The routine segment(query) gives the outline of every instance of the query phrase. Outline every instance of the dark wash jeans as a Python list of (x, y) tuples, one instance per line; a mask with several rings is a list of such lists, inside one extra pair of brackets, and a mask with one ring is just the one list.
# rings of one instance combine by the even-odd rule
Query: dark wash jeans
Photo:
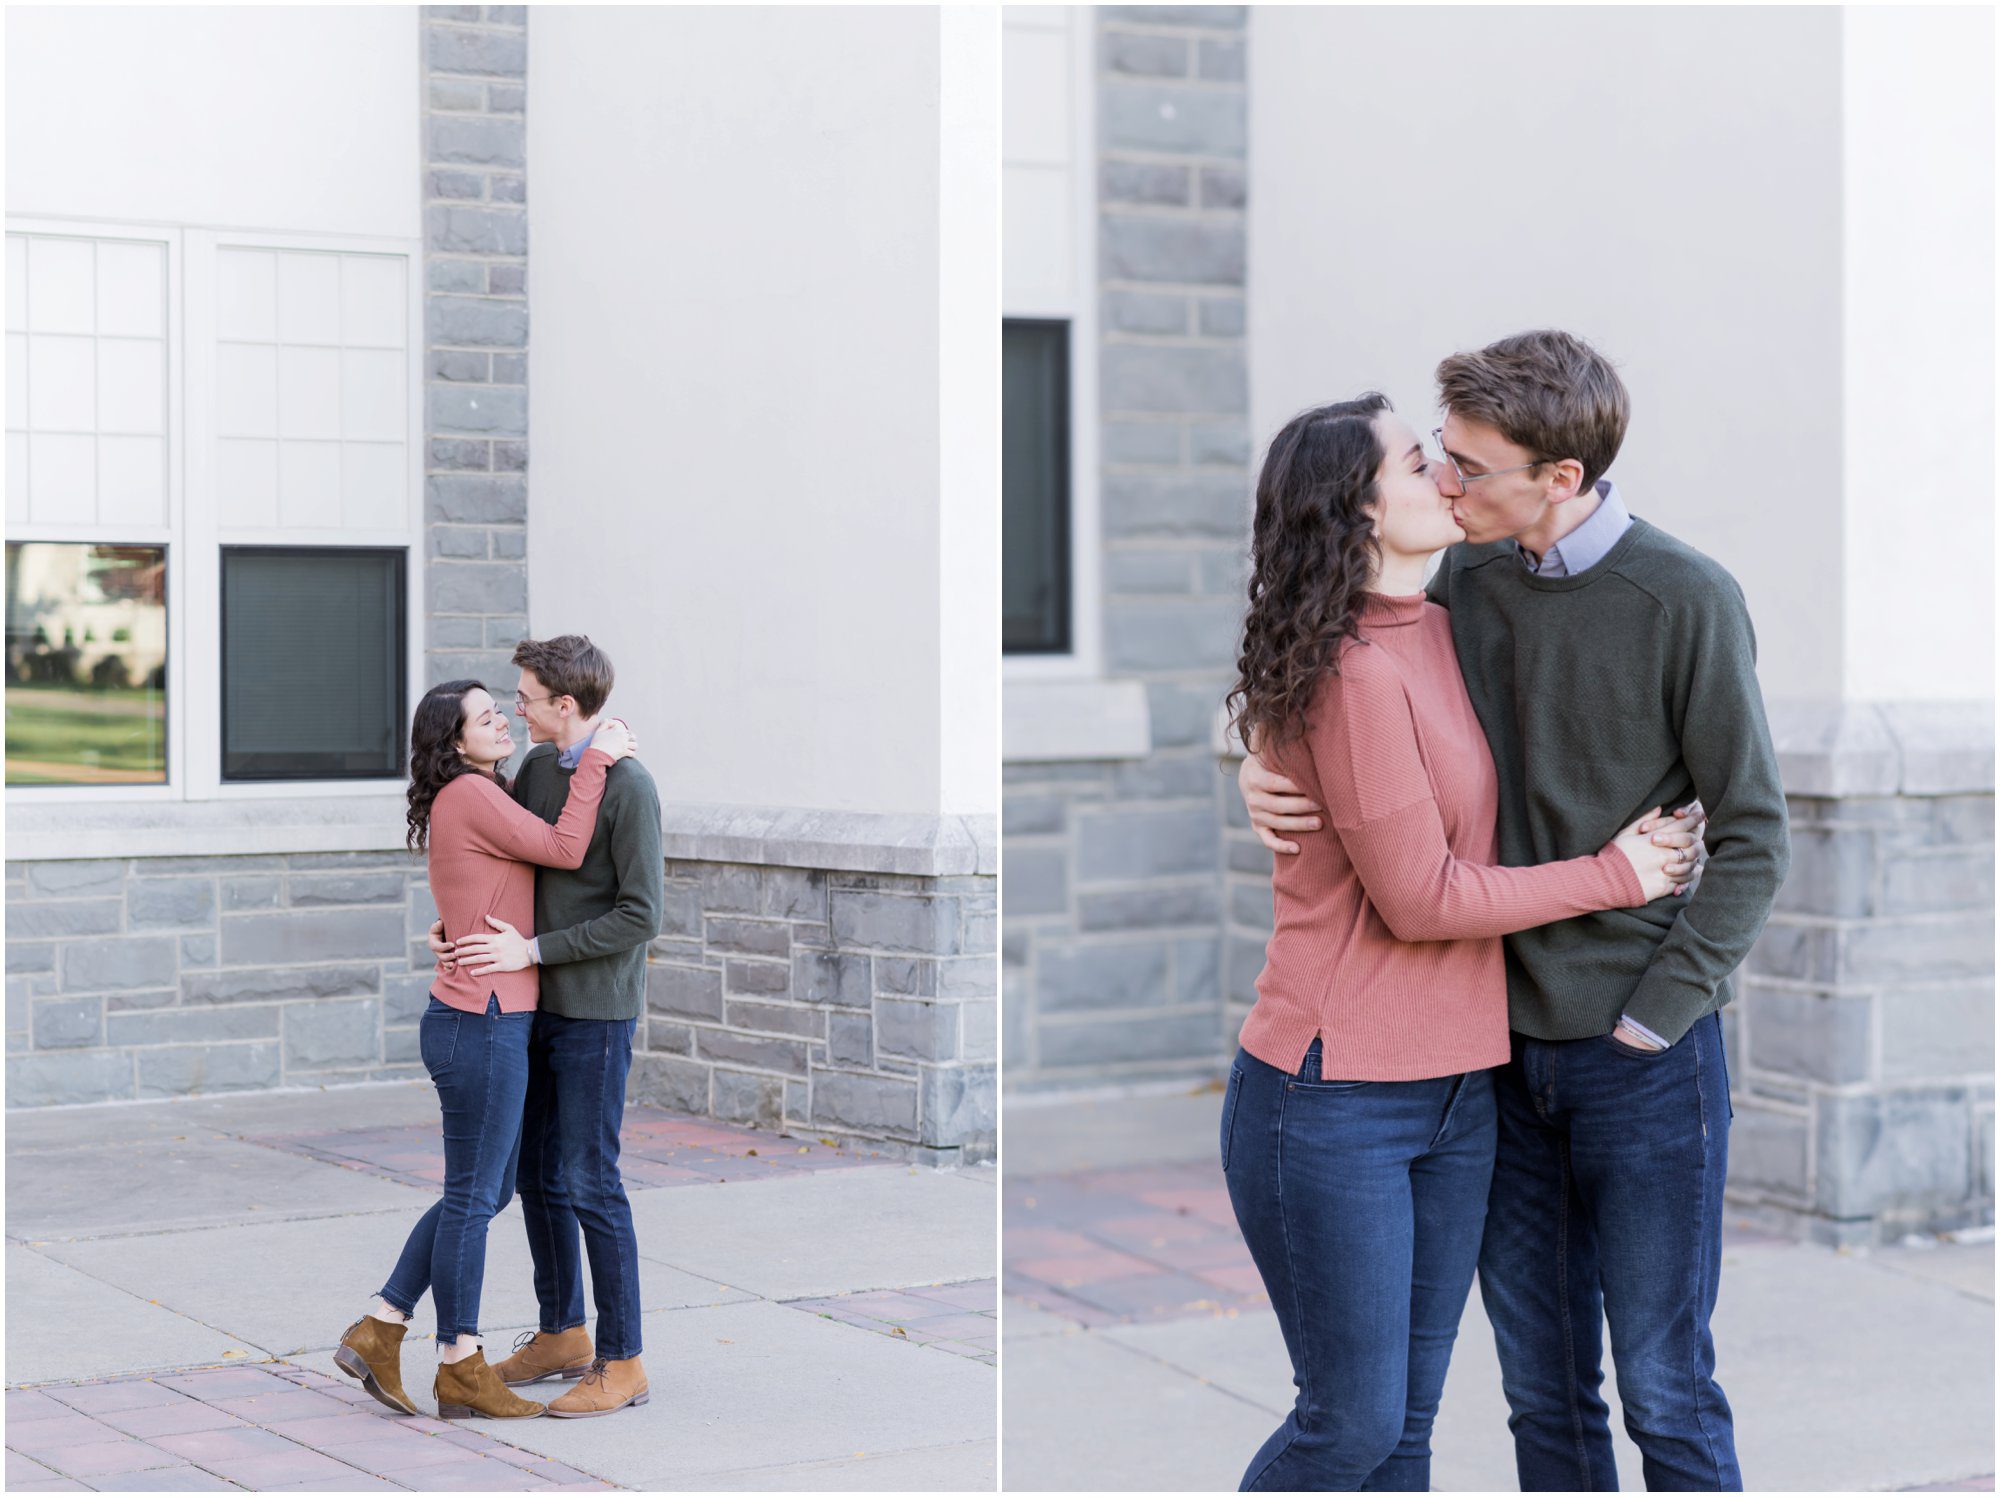
[(1237, 1220), (1270, 1295), (1294, 1368), (1298, 1395), (1294, 1409), (1251, 1460), (1241, 1490), (1427, 1491), (1430, 1471), (1430, 1433), (1477, 1258), (1494, 1154), (1495, 1120), (1491, 1071), (1404, 1082), (1321, 1081), (1318, 1039), (1293, 1077), (1240, 1050), (1231, 1073), (1222, 1114), (1222, 1162)]
[(1648, 1490), (1742, 1490), (1729, 1405), (1714, 1379), (1715, 1353), (1709, 1325), (1718, 1290), (1722, 1206), (1731, 1110), (1719, 1015), (1709, 1015), (1666, 1051), (1640, 1052), (1605, 1036), (1556, 1043), (1514, 1036), (1512, 1060), (1496, 1073), (1499, 1143), (1479, 1275), (1483, 1302), (1495, 1330), (1522, 1491), (1616, 1491), (1617, 1481), (1603, 1383), (1602, 1328), (1608, 1318), (1626, 1430), (1641, 1451)]
[(574, 1019), (538, 1009), (529, 1042), (525, 1107), (517, 1154), (506, 1175), (502, 1204), (518, 1189), (532, 1258), (542, 1331), (555, 1332), (583, 1325), (585, 1319), (582, 1264), (586, 1250), (598, 1316), (594, 1344), (596, 1354), (616, 1361), (641, 1355), (641, 1302), (635, 1227), (619, 1169), (620, 1133), (636, 1020)]
[(442, 1114), (445, 1167), (444, 1194), (414, 1226), (381, 1296), (409, 1316), (427, 1287), (433, 1294), (439, 1344), (451, 1344), (459, 1335), (477, 1335), (488, 1223), (506, 1202), (508, 1170), (518, 1142), (528, 1071), (528, 1045), (532, 1012), (502, 1013), (494, 995), (483, 1014), (463, 1012), (431, 998), (419, 1025), (420, 1055), (437, 1088)]

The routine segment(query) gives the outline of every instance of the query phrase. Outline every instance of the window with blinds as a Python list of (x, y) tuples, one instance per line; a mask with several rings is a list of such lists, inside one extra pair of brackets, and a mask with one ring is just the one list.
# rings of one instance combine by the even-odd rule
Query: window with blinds
[(1071, 647), (1070, 489), (1068, 343), (1067, 321), (1018, 319), (1003, 323), (1003, 651), (1014, 654), (1068, 652)]
[(407, 624), (406, 553), (400, 549), (224, 546), (221, 569), (222, 699), (222, 774), (225, 781), (324, 780), (400, 776), (405, 764)]

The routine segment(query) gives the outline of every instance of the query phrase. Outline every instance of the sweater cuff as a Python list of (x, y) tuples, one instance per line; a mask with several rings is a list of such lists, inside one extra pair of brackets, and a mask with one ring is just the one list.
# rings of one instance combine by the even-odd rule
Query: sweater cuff
[(1644, 888), (1630, 860), (1613, 845), (1602, 850), (1597, 859), (1610, 870), (1613, 886), (1619, 897), (1613, 908), (1638, 908), (1648, 903)]
[(527, 948), (531, 964), (540, 965), (542, 961), (540, 953), (539, 937), (531, 937), (527, 944)]

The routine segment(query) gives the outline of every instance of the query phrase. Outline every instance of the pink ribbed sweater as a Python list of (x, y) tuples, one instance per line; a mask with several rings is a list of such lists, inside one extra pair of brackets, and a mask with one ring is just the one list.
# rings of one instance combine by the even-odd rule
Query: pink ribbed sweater
[(1277, 857), (1273, 875), (1275, 927), (1240, 1043), (1251, 1055), (1288, 1072), (1296, 1072), (1315, 1034), (1323, 1039), (1321, 1074), (1327, 1080), (1414, 1080), (1491, 1067), (1509, 1059), (1509, 1043), (1502, 935), (1571, 916), (1646, 902), (1630, 862), (1618, 851), (1526, 868), (1496, 867), (1498, 783), (1491, 752), (1465, 689), (1446, 612), (1423, 598), (1370, 595), (1364, 601), (1360, 627), (1364, 643), (1344, 642), (1337, 675), (1328, 671), (1308, 713), (1306, 734), (1275, 754), (1273, 765), (1325, 809), (1331, 830), (1298, 835), (1299, 853)]
[[(534, 866), (579, 868), (593, 836), (611, 757), (596, 748), (582, 755), (559, 819), (553, 826), (515, 802), (493, 777), (477, 773), (462, 774), (445, 785), (433, 802), (428, 834), (428, 870), (431, 890), (449, 941), (495, 932), (485, 918), (490, 914), (514, 926), (525, 939), (534, 937)], [(513, 1013), (538, 1007), (539, 967), (474, 976), (463, 962), (434, 975), (431, 994), (452, 1008), (483, 1014), (490, 995), (497, 995), (501, 1011)]]

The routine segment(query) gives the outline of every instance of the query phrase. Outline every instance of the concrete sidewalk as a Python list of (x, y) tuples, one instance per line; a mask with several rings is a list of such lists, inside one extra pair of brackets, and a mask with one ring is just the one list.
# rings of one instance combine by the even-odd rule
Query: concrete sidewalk
[[(1294, 1391), (1285, 1347), (1230, 1210), (1216, 1156), (1220, 1088), (1079, 1100), (1007, 1100), (1003, 1234), (1005, 1475), (1008, 1490), (1233, 1491), (1250, 1456), (1291, 1407)], [(1734, 1407), (1745, 1479), (1752, 1491), (1993, 1490), (1994, 1459), (1993, 1246), (1944, 1244), (1844, 1254), (1730, 1227), (1716, 1325), (1720, 1379)], [(1493, 1340), (1475, 1288), (1465, 1314), (1435, 1432), (1434, 1489), (1503, 1492), (1517, 1487)], [(1622, 1488), (1643, 1491), (1636, 1451), (1624, 1434), (1610, 1385)]]
[[(993, 1169), (936, 1172), (822, 1143), (645, 1109), (628, 1111), (624, 1158), (639, 1234), (649, 1404), (603, 1419), (451, 1423), (391, 1415), (332, 1367), (331, 1350), (385, 1277), (406, 1232), (436, 1196), (440, 1166), (436, 1101), (427, 1082), (362, 1088), (13, 1113), (7, 1115), (7, 1489), (16, 1490), (993, 1489), (996, 1439)], [(491, 1225), (482, 1315), (493, 1361), (538, 1319), (517, 1202)], [(405, 1347), (404, 1383), (427, 1408), (434, 1369), (427, 1302)], [(526, 1390), (545, 1401), (566, 1384)]]

